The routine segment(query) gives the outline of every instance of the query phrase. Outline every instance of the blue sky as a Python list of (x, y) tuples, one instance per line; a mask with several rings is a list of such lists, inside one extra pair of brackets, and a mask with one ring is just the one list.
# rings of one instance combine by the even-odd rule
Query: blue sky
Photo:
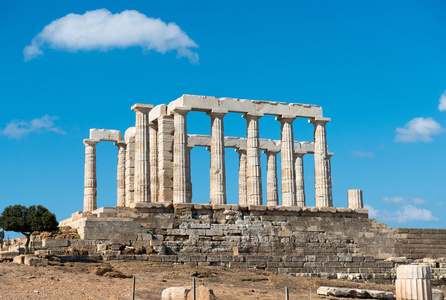
[[(83, 139), (88, 137), (89, 128), (117, 129), (122, 132), (134, 125), (135, 115), (129, 108), (135, 103), (161, 104), (172, 101), (184, 94), (192, 94), (313, 104), (322, 106), (325, 116), (333, 119), (327, 126), (328, 147), (335, 155), (332, 159), (334, 206), (347, 206), (347, 189), (363, 188), (365, 204), (370, 208), (370, 215), (394, 227), (417, 227), (446, 228), (445, 212), (446, 160), (446, 96), (446, 25), (444, 1), (282, 1), (277, 5), (269, 1), (77, 1), (0, 1), (0, 147), (2, 171), (0, 177), (2, 192), (0, 208), (16, 204), (26, 205), (41, 204), (56, 213), (58, 220), (67, 219), (73, 212), (82, 210), (84, 153)], [(98, 206), (114, 206), (116, 202), (116, 170), (117, 148), (110, 143), (99, 143), (98, 148)], [(193, 149), (192, 166), (194, 202), (209, 202), (209, 153), (204, 149)], [(237, 154), (231, 149), (226, 149), (228, 202), (237, 203)], [(188, 116), (188, 133), (210, 134), (210, 117), (197, 112)], [(246, 136), (245, 121), (237, 114), (225, 117), (225, 136)], [(314, 205), (314, 183), (312, 156), (304, 157), (307, 202), (310, 207)], [(271, 117), (263, 117), (260, 122), (260, 137), (280, 139), (280, 124)], [(312, 141), (313, 128), (305, 118), (294, 121), (295, 140)], [(266, 176), (266, 159), (262, 157), (263, 176)]]

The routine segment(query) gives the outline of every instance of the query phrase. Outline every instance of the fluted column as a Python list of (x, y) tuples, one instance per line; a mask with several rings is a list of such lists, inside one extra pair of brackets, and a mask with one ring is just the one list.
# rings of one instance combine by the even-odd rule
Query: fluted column
[(99, 141), (97, 140), (84, 139), (83, 142), (85, 146), (85, 158), (84, 181), (84, 205), (83, 212), (89, 212), (97, 209), (97, 191), (96, 168), (96, 146)]
[(432, 300), (431, 271), (430, 266), (426, 265), (400, 265), (396, 270), (397, 279), (395, 283), (396, 299), (399, 300)]
[(193, 195), (192, 190), (191, 171), (191, 159), (190, 154), (191, 156), (191, 149), (192, 151), (193, 147), (187, 147), (187, 202), (190, 203), (192, 202), (192, 197)]
[(189, 111), (189, 109), (178, 109), (178, 108), (173, 111), (174, 117), (174, 169), (173, 192), (173, 203), (188, 203), (187, 190), (187, 130), (187, 114)]
[(134, 201), (135, 203), (150, 202), (150, 188), (149, 181), (150, 177), (149, 148), (149, 112), (153, 107), (153, 105), (141, 104), (136, 104), (132, 106), (132, 110), (136, 112), (136, 121), (135, 126), (136, 130), (135, 135), (135, 180)]
[(125, 133), (126, 150), (125, 171), (125, 184), (126, 188), (125, 193), (126, 202), (125, 206), (128, 207), (134, 202), (134, 176), (135, 154), (135, 127), (130, 127)]
[(173, 174), (174, 170), (173, 163), (173, 153), (174, 125), (174, 119), (173, 115), (163, 115), (158, 118), (158, 175), (159, 193), (158, 198), (159, 202), (169, 203), (173, 202)]
[(223, 117), (228, 113), (225, 111), (214, 111), (206, 113), (211, 117), (211, 135), (210, 158), (210, 204), (226, 204), (226, 187), (225, 164), (224, 130)]
[(330, 192), (331, 186), (329, 170), (329, 165), (327, 147), (326, 132), (325, 124), (331, 120), (328, 118), (317, 117), (308, 121), (314, 125), (314, 154), (315, 176), (315, 199), (316, 207), (330, 207)]
[(124, 141), (120, 141), (115, 143), (115, 144), (118, 148), (118, 152), (117, 175), (117, 206), (121, 207), (125, 207), (126, 203), (126, 198), (125, 191), (126, 187), (125, 185), (125, 181), (126, 149), (126, 144)]
[(260, 159), (259, 130), (259, 120), (262, 115), (256, 114), (246, 114), (242, 115), (247, 121), (247, 205), (262, 205), (262, 194), (261, 171)]
[(159, 190), (158, 167), (158, 126), (157, 122), (152, 122), (149, 126), (150, 130), (149, 131), (150, 163), (150, 185), (151, 197), (150, 195), (151, 202), (159, 202)]
[(295, 206), (296, 204), (295, 170), (294, 163), (294, 145), (293, 126), (292, 124), (295, 119), (295, 116), (282, 116), (275, 119), (281, 122), (281, 171), (282, 193), (282, 205), (287, 206)]
[(303, 155), (304, 157), (305, 153), (295, 153), (294, 157), (295, 159), (294, 165), (296, 178), (295, 177), (296, 187), (296, 205), (300, 207), (305, 207), (306, 205), (305, 191), (304, 180)]
[(329, 206), (332, 207), (333, 207), (333, 201), (332, 184), (331, 167), (331, 159), (334, 154), (335, 153), (331, 153), (329, 151), (327, 155), (328, 159), (328, 165), (329, 183)]
[(278, 206), (278, 189), (277, 166), (277, 156), (278, 152), (274, 151), (264, 151), (264, 152), (267, 156), (267, 205), (270, 206)]
[(239, 201), (239, 205), (247, 205), (247, 178), (246, 174), (247, 162), (246, 150), (238, 148), (238, 149), (234, 150), (239, 153)]

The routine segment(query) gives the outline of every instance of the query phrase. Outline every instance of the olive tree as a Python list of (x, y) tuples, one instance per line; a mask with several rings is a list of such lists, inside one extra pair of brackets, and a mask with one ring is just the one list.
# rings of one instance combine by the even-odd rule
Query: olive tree
[(19, 232), (26, 236), (25, 252), (28, 252), (30, 237), (31, 233), (35, 231), (54, 231), (58, 229), (58, 223), (55, 214), (51, 213), (48, 209), (40, 205), (37, 206), (33, 205), (27, 208), (27, 207), (21, 205), (7, 206), (0, 216), (0, 227), (7, 231)]

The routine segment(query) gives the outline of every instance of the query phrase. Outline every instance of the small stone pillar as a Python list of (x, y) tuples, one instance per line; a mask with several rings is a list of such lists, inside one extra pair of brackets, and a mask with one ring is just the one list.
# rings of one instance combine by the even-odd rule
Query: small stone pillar
[(247, 113), (243, 115), (247, 122), (247, 205), (262, 205), (262, 189), (261, 174), (260, 153), (259, 130), (259, 119), (264, 115)]
[(187, 108), (177, 108), (173, 111), (174, 117), (174, 151), (174, 155), (173, 194), (173, 203), (188, 203), (187, 190), (187, 179), (188, 175), (187, 168), (187, 115), (190, 110)]
[(363, 199), (362, 190), (360, 189), (351, 189), (349, 190), (348, 191), (348, 207), (354, 209), (359, 208), (363, 208)]
[(295, 170), (294, 163), (294, 143), (293, 126), (292, 124), (295, 119), (295, 116), (281, 116), (276, 118), (281, 124), (281, 172), (282, 194), (282, 206), (295, 206), (296, 204)]
[(325, 125), (331, 120), (328, 118), (317, 117), (309, 120), (314, 126), (314, 154), (315, 176), (315, 199), (316, 207), (331, 207), (330, 202), (330, 196), (331, 184), (329, 170), (329, 166), (326, 135), (326, 130)]
[(239, 153), (239, 182), (238, 180), (239, 186), (239, 205), (247, 205), (247, 183), (246, 170), (247, 162), (246, 151), (247, 150), (238, 148), (238, 149), (234, 150)]
[(158, 125), (156, 121), (149, 124), (149, 131), (150, 165), (150, 188), (151, 194), (150, 198), (153, 203), (159, 202), (159, 197), (158, 162)]
[(294, 158), (295, 177), (296, 187), (296, 205), (300, 207), (305, 207), (306, 205), (305, 191), (304, 180), (303, 155), (304, 157), (305, 153), (295, 153)]
[(333, 201), (332, 184), (331, 167), (331, 158), (333, 157), (334, 153), (327, 152), (328, 161), (328, 165), (329, 183), (330, 183), (329, 188), (329, 203), (330, 207), (333, 207)]
[(135, 135), (135, 178), (134, 201), (135, 203), (150, 202), (150, 186), (149, 181), (150, 177), (149, 146), (149, 113), (153, 106), (154, 105), (142, 104), (134, 104), (131, 109), (136, 112), (136, 119), (135, 126), (136, 130)]
[(263, 151), (267, 156), (267, 206), (278, 206), (279, 197), (278, 196), (278, 189), (277, 166), (277, 157), (278, 151)]
[(131, 127), (126, 130), (124, 137), (126, 144), (126, 148), (125, 171), (125, 184), (126, 188), (125, 193), (126, 202), (125, 206), (128, 207), (134, 202), (134, 175), (135, 153), (135, 127)]
[(210, 157), (210, 204), (226, 204), (226, 187), (225, 164), (224, 128), (223, 118), (227, 113), (227, 111), (212, 111), (207, 113), (211, 118), (211, 134)]
[(97, 140), (84, 139), (83, 142), (85, 146), (85, 158), (84, 181), (84, 203), (83, 212), (89, 212), (97, 209), (97, 190), (96, 167), (96, 146), (99, 141)]
[(402, 265), (397, 268), (396, 291), (396, 300), (432, 300), (431, 275), (431, 271), (430, 266), (426, 265)]
[(126, 149), (126, 144), (124, 141), (120, 141), (115, 143), (115, 144), (118, 148), (118, 152), (117, 175), (117, 206), (120, 207), (125, 207), (126, 203), (126, 197), (125, 192), (126, 188), (125, 181)]

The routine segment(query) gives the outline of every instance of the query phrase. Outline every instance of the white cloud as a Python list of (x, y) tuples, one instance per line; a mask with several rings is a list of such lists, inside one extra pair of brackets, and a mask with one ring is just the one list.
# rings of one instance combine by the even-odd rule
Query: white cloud
[(402, 197), (383, 197), (382, 200), (387, 203), (401, 204), (406, 203), (408, 202), (406, 198)]
[(372, 158), (374, 157), (374, 153), (372, 152), (353, 151), (351, 151), (352, 154), (357, 157), (364, 158)]
[(444, 130), (439, 123), (431, 118), (415, 118), (405, 124), (404, 128), (396, 128), (396, 134), (395, 141), (398, 142), (408, 143), (419, 142), (429, 142), (433, 141), (432, 136), (442, 133)]
[(446, 111), (446, 90), (441, 96), (439, 100), (439, 104), (438, 109), (441, 111)]
[(391, 214), (386, 214), (388, 215), (383, 217), (386, 219), (394, 221), (398, 223), (404, 223), (408, 221), (438, 221), (438, 218), (434, 217), (432, 211), (422, 208), (418, 208), (412, 205), (405, 205), (395, 212)]
[(55, 132), (61, 134), (66, 134), (60, 127), (55, 127), (54, 122), (59, 117), (53, 116), (45, 115), (40, 118), (34, 119), (30, 121), (18, 120), (13, 120), (9, 123), (7, 125), (1, 132), (1, 134), (11, 138), (19, 139), (24, 136), (28, 134), (33, 132), (38, 133), (51, 131), (49, 132)]
[(177, 51), (179, 57), (188, 57), (191, 62), (198, 62), (198, 54), (189, 49), (199, 47), (179, 26), (174, 23), (164, 23), (161, 19), (150, 18), (134, 10), (127, 10), (120, 13), (113, 14), (105, 8), (89, 11), (82, 15), (71, 13), (59, 19), (54, 20), (32, 39), (31, 45), (26, 46), (23, 51), (26, 61), (43, 54), (43, 47), (74, 52), (80, 50), (86, 51), (93, 50), (105, 51), (116, 48), (141, 47), (144, 51), (154, 50), (161, 53), (173, 50)]
[(371, 218), (377, 218), (379, 211), (380, 210), (375, 209), (371, 206), (367, 204), (365, 204), (364, 207), (365, 208), (368, 210), (369, 216)]

